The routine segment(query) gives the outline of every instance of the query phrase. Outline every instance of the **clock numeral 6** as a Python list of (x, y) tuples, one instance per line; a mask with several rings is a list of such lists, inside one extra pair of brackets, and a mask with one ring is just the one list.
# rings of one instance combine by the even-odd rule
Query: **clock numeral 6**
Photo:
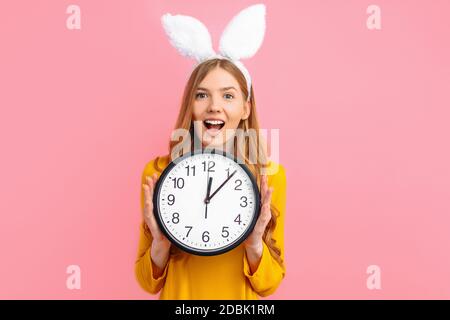
[(209, 233), (208, 231), (204, 231), (206, 232), (203, 232), (202, 237), (203, 242), (207, 242), (211, 239), (209, 237)]
[(179, 188), (177, 189), (182, 189), (184, 186), (184, 179), (180, 177), (181, 178), (175, 178), (177, 177), (173, 178), (174, 185), (174, 189)]
[(186, 237), (188, 237), (190, 232), (191, 231), (193, 227), (191, 226), (186, 226), (184, 227), (189, 229), (186, 235)]
[(179, 218), (179, 213), (175, 212), (174, 211), (172, 218), (172, 223), (177, 224), (178, 224), (180, 219)]
[(216, 172), (214, 171), (216, 170), (212, 169), (215, 165), (215, 162), (213, 161), (208, 161), (208, 163), (205, 162), (207, 161), (204, 161), (202, 162), (204, 171), (206, 171), (206, 166), (208, 166), (208, 172)]
[(242, 207), (246, 207), (247, 205), (247, 197), (245, 196), (243, 196), (239, 199), (243, 201), (244, 202), (239, 205)]
[(168, 197), (168, 205), (173, 205), (175, 201), (175, 196), (173, 194), (169, 194)]
[(229, 231), (226, 229), (230, 228), (228, 226), (224, 226), (222, 230), (222, 237), (227, 238), (229, 235)]

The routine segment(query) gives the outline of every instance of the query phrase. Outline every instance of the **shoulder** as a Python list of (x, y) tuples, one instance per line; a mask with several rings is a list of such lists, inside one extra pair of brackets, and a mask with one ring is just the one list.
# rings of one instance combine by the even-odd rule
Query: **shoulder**
[(167, 166), (170, 162), (170, 155), (166, 154), (168, 155), (163, 155), (157, 156), (146, 163), (143, 170), (142, 176), (143, 180), (145, 176), (150, 176), (154, 174), (152, 173), (157, 173), (159, 177), (161, 173)]
[(268, 181), (269, 185), (273, 185), (279, 187), (284, 187), (286, 184), (286, 171), (283, 165), (274, 161), (270, 160), (268, 165), (265, 171), (268, 177)]

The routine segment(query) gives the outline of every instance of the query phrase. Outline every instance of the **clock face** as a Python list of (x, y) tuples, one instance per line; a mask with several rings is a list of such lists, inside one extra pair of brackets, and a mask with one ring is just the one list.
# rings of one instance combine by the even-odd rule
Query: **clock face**
[(161, 175), (155, 187), (153, 199), (155, 217), (162, 231), (173, 244), (190, 253), (201, 255), (213, 255), (223, 253), (232, 249), (241, 243), (253, 229), (259, 214), (260, 206), (260, 195), (253, 175), (245, 165), (237, 163), (230, 155), (220, 152), (210, 152), (204, 151), (185, 155), (170, 163)]

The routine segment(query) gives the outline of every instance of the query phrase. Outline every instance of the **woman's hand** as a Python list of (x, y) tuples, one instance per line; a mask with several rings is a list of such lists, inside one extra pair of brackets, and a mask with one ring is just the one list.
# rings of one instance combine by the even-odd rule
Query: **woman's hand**
[(144, 194), (144, 206), (143, 213), (144, 219), (151, 233), (152, 237), (155, 242), (163, 244), (170, 245), (170, 241), (166, 237), (161, 231), (157, 223), (153, 213), (153, 193), (156, 182), (158, 178), (155, 172), (152, 177), (146, 177), (146, 183), (143, 184)]
[(244, 243), (247, 248), (254, 249), (262, 253), (262, 238), (267, 225), (271, 219), (271, 209), (270, 211), (271, 197), (273, 192), (273, 188), (268, 186), (268, 180), (267, 175), (261, 175), (261, 209), (260, 214), (253, 230)]

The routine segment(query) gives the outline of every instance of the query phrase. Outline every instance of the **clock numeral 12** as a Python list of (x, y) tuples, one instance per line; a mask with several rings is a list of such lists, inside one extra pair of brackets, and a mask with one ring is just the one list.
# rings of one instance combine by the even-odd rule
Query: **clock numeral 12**
[[(215, 170), (213, 169), (211, 169), (215, 166), (215, 162), (213, 161), (208, 161), (208, 172), (215, 172)], [(202, 162), (204, 171), (206, 171), (206, 161), (204, 161)]]

